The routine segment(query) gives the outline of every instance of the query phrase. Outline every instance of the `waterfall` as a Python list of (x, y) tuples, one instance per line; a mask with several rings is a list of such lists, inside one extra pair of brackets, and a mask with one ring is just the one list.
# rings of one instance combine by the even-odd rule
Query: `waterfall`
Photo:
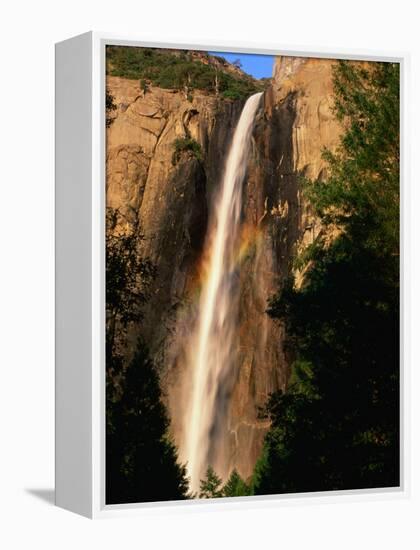
[(239, 234), (242, 204), (242, 186), (246, 171), (255, 116), (262, 94), (258, 93), (251, 96), (246, 102), (235, 130), (226, 163), (222, 184), (216, 196), (206, 238), (206, 256), (203, 266), (203, 279), (196, 323), (189, 340), (188, 347), (187, 372), (190, 377), (190, 389), (183, 429), (183, 441), (181, 445), (181, 456), (187, 463), (187, 470), (192, 490), (196, 491), (208, 465), (212, 465), (220, 476), (228, 475), (227, 466), (229, 462), (227, 406), (234, 381), (238, 341), (238, 264)]

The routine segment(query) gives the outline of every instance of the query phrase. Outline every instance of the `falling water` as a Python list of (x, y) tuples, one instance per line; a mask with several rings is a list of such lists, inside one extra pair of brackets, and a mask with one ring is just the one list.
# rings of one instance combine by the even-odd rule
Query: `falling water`
[(228, 459), (226, 445), (228, 425), (226, 417), (228, 397), (233, 383), (237, 350), (238, 278), (237, 267), (238, 241), (242, 202), (242, 184), (245, 176), (255, 116), (262, 93), (257, 93), (247, 100), (234, 133), (233, 139), (226, 163), (224, 178), (216, 199), (208, 231), (206, 247), (208, 251), (196, 325), (190, 340), (188, 365), (191, 378), (191, 389), (184, 426), (184, 438), (182, 453), (186, 460), (192, 490), (196, 491), (209, 463), (222, 475), (227, 472), (221, 472)]

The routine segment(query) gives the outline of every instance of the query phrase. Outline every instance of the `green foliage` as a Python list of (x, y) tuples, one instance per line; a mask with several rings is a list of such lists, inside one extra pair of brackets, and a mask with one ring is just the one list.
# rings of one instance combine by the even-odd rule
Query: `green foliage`
[(218, 477), (216, 473), (212, 467), (208, 466), (206, 473), (206, 477), (200, 481), (200, 485), (199, 498), (209, 499), (210, 498), (216, 498), (224, 496), (222, 488), (222, 481), (220, 477)]
[(399, 484), (399, 115), (399, 79), (398, 64), (379, 63), (368, 68), (349, 62), (340, 62), (335, 73), (335, 111), (345, 128), (340, 150), (335, 154), (324, 152), (329, 165), (327, 181), (306, 182), (306, 194), (322, 224), (322, 230), (316, 242), (306, 251), (301, 263), (306, 269), (304, 286), (297, 290), (292, 281), (271, 301), (269, 314), (285, 322), (289, 351), (296, 358), (288, 391), (272, 395), (265, 410), (272, 423), (266, 438), (263, 456), (254, 475), (254, 490), (258, 494), (395, 486)]
[(167, 437), (169, 422), (164, 405), (161, 400), (159, 380), (155, 367), (149, 358), (146, 347), (139, 341), (137, 350), (124, 376), (122, 387), (122, 395), (107, 411), (109, 421), (107, 432), (107, 504), (184, 499), (188, 497), (188, 483), (184, 466), (179, 466), (176, 448)]
[(243, 480), (235, 469), (234, 469), (226, 483), (223, 487), (222, 492), (222, 496), (229, 497), (244, 496), (248, 496), (252, 494), (250, 487)]
[(324, 155), (329, 164), (329, 176), (326, 181), (307, 182), (306, 194), (325, 227), (333, 225), (346, 231), (353, 240), (364, 240), (364, 248), (370, 248), (375, 254), (398, 255), (399, 243), (399, 65), (391, 63), (377, 63), (370, 70), (348, 62), (340, 62), (335, 72), (335, 113), (347, 128), (337, 155), (325, 150)]
[(241, 92), (237, 90), (235, 88), (233, 89), (224, 90), (222, 93), (222, 96), (226, 99), (236, 100), (241, 99)]
[(182, 153), (189, 153), (198, 160), (201, 161), (202, 159), (202, 150), (200, 145), (197, 141), (190, 137), (183, 138), (177, 138), (174, 142), (174, 152), (172, 158), (172, 164), (175, 166), (179, 161), (181, 159)]
[(176, 448), (167, 436), (169, 422), (165, 408), (161, 400), (159, 378), (153, 363), (149, 358), (146, 346), (139, 340), (133, 359), (127, 364), (128, 337), (127, 332), (129, 326), (142, 321), (142, 307), (147, 300), (150, 281), (154, 274), (154, 269), (149, 260), (139, 257), (139, 244), (141, 237), (137, 227), (130, 228), (118, 211), (107, 209), (106, 251), (106, 500), (108, 504), (161, 500), (182, 499), (188, 497), (188, 484), (184, 467), (179, 465)]
[(229, 478), (223, 486), (222, 480), (210, 465), (207, 469), (205, 478), (200, 481), (200, 485), (199, 498), (217, 498), (224, 497), (247, 496), (252, 495), (252, 490), (250, 486), (249, 487), (234, 468)]
[(106, 224), (106, 317), (107, 357), (111, 358), (108, 364), (108, 373), (113, 380), (117, 381), (122, 369), (123, 357), (125, 346), (125, 333), (130, 323), (138, 323), (142, 318), (142, 307), (148, 298), (149, 286), (154, 274), (154, 268), (149, 260), (141, 258), (138, 252), (139, 244), (142, 238), (137, 227), (117, 231), (117, 226), (128, 225), (118, 210), (108, 208)]
[(317, 398), (316, 388), (313, 381), (314, 375), (312, 368), (312, 364), (310, 362), (303, 360), (295, 360), (289, 381), (289, 392), (293, 392), (302, 395), (304, 395), (309, 398)]
[(141, 79), (149, 82), (153, 85), (168, 89), (189, 90), (197, 89), (211, 92), (220, 91), (224, 97), (234, 99), (243, 99), (261, 89), (260, 83), (245, 73), (238, 74), (230, 72), (225, 68), (210, 62), (214, 58), (209, 55), (203, 54), (208, 62), (204, 62), (193, 58), (192, 53), (185, 51), (176, 51), (146, 48), (115, 46), (107, 46), (107, 74), (132, 79)]
[(261, 486), (261, 482), (262, 478), (266, 475), (267, 471), (268, 463), (268, 455), (269, 451), (268, 446), (266, 442), (265, 442), (261, 453), (254, 467), (254, 468), (250, 484), (250, 490), (251, 494), (256, 494), (256, 490)]
[(108, 317), (117, 316), (119, 321), (125, 328), (129, 322), (138, 321), (142, 318), (139, 306), (143, 305), (147, 299), (148, 286), (154, 271), (151, 262), (140, 257), (138, 253), (138, 247), (142, 238), (136, 226), (128, 229), (117, 230), (117, 224), (124, 224), (125, 220), (117, 210), (107, 207), (106, 255), (106, 302), (108, 310)]

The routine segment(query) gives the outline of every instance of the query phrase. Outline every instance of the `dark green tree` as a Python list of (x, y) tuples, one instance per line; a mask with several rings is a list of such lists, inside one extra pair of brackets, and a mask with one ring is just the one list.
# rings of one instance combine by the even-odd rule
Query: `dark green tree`
[(139, 244), (141, 237), (136, 226), (131, 227), (117, 211), (109, 209), (107, 214), (106, 251), (106, 437), (106, 500), (108, 504), (179, 499), (188, 498), (188, 485), (184, 467), (179, 465), (176, 448), (167, 436), (169, 421), (162, 401), (158, 374), (143, 342), (139, 338), (133, 358), (128, 361), (129, 349), (127, 334), (128, 328), (140, 323), (142, 318), (142, 307), (147, 300), (150, 280), (154, 272), (153, 266), (139, 255)]
[(142, 308), (147, 301), (150, 283), (154, 273), (154, 267), (148, 259), (143, 259), (139, 253), (139, 245), (142, 238), (137, 225), (131, 225), (119, 211), (111, 208), (107, 208), (106, 225), (106, 345), (107, 367), (107, 383), (111, 385), (106, 398), (114, 400), (118, 392), (118, 385), (122, 371), (127, 343), (126, 339), (128, 326), (141, 321), (142, 317)]
[(200, 485), (199, 498), (206, 498), (204, 499), (223, 497), (222, 484), (222, 479), (219, 477), (211, 466), (208, 466), (206, 473), (206, 477), (200, 481)]
[(222, 491), (222, 495), (226, 497), (244, 496), (248, 496), (252, 494), (251, 489), (240, 476), (235, 468), (231, 474), (229, 478), (223, 487)]
[(158, 375), (143, 343), (139, 341), (137, 350), (125, 373), (122, 384), (121, 397), (112, 406), (112, 421), (107, 432), (107, 503), (127, 503), (153, 501), (175, 500), (188, 498), (188, 483), (184, 466), (179, 466), (176, 448), (167, 435), (169, 422), (165, 408), (162, 402)]
[(283, 321), (286, 327), (289, 351), (295, 358), (292, 378), (286, 392), (272, 395), (265, 411), (273, 424), (266, 438), (263, 456), (257, 465), (255, 492), (259, 494), (395, 486), (399, 484), (399, 153), (399, 65), (381, 62), (370, 66), (341, 61), (334, 72), (335, 112), (345, 129), (339, 151), (335, 154), (324, 152), (330, 168), (325, 181), (305, 182), (305, 192), (322, 225), (321, 233), (300, 259), (306, 270), (304, 285), (298, 289), (292, 279), (273, 300), (269, 311), (272, 316)]

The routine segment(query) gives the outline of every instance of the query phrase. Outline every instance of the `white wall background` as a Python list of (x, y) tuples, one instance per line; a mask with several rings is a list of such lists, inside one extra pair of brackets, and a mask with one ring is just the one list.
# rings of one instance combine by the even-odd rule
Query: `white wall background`
[(410, 274), (413, 283), (419, 279), (418, 228), (418, 179), (419, 125), (420, 70), (419, 33), (414, 1), (312, 0), (249, 2), (245, 0), (168, 0), (164, 1), (92, 0), (39, 1), (10, 0), (2, 5), (1, 24), (0, 102), (1, 178), (0, 211), (1, 266), (0, 271), (1, 374), (0, 383), (0, 503), (1, 509), (0, 546), (5, 549), (146, 548), (210, 548), (365, 549), (419, 549), (419, 484), (418, 391), (418, 289), (413, 286), (409, 303), (412, 314), (412, 352), (407, 350), (407, 361), (411, 359), (412, 413), (412, 497), (399, 501), (352, 502), (291, 505), (257, 510), (153, 514), (143, 518), (91, 522), (54, 507), (44, 499), (52, 498), (53, 476), (53, 343), (53, 188), (54, 42), (91, 29), (142, 37), (150, 34), (164, 41), (172, 37), (205, 43), (206, 39), (278, 43), (287, 46), (354, 48), (412, 52), (412, 74), (409, 145), (412, 155), (410, 208), (412, 212)]

